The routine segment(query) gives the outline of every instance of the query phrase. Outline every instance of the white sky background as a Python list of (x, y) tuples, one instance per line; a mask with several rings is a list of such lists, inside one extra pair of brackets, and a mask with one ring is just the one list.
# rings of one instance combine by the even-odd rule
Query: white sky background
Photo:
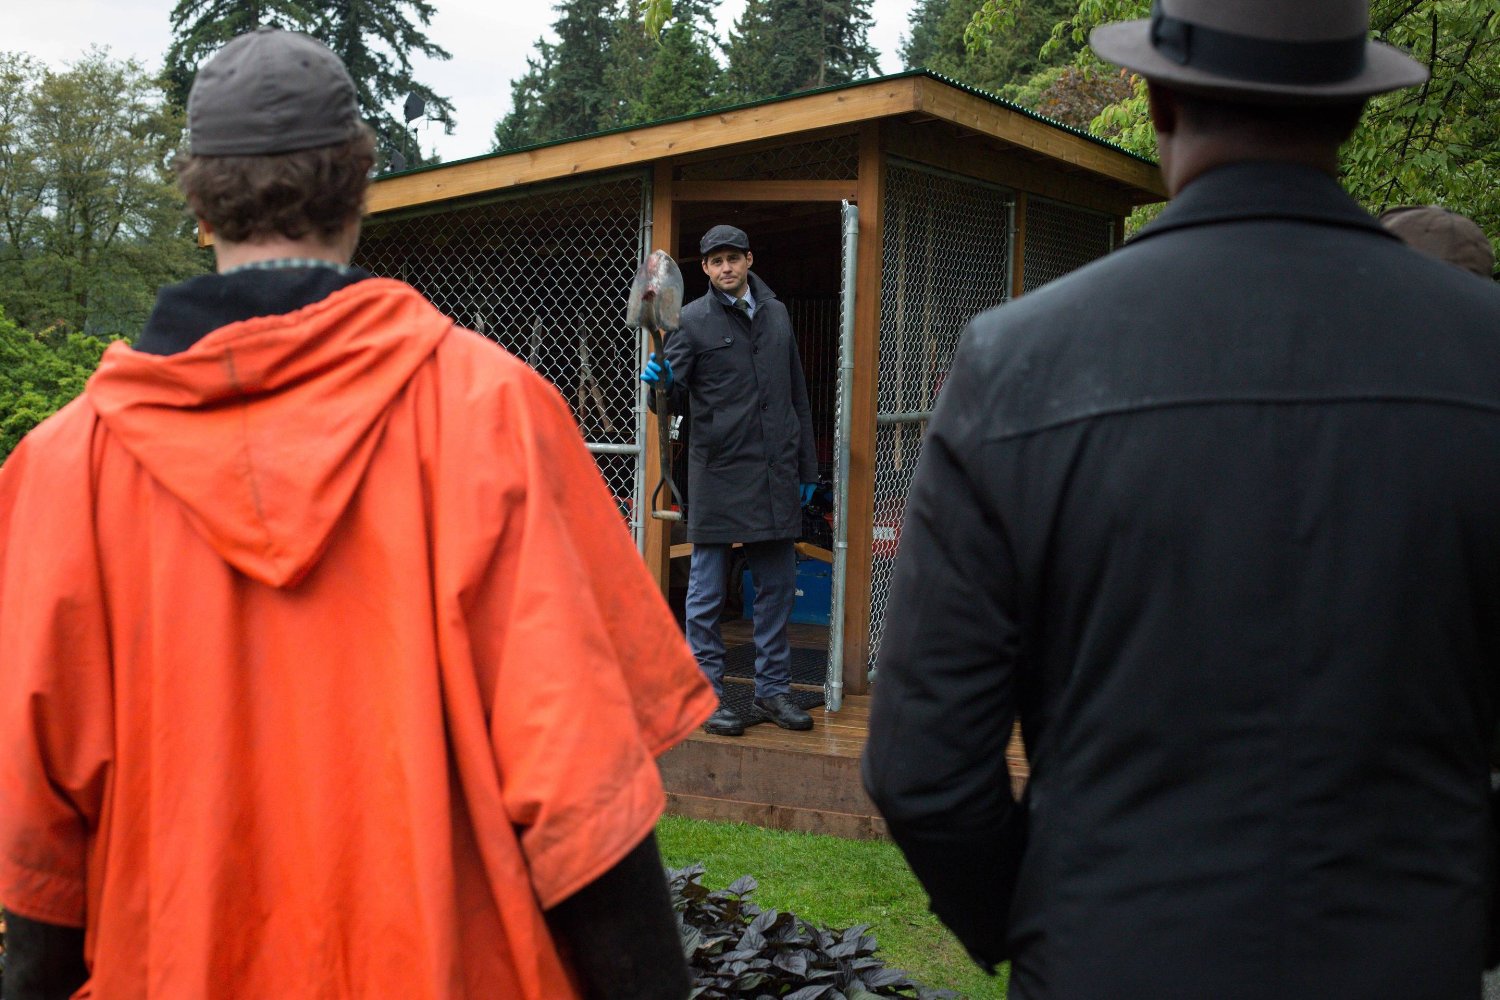
[[(550, 4), (533, 0), (433, 0), (437, 11), (427, 30), (428, 37), (452, 53), (451, 61), (416, 60), (415, 77), (454, 102), (457, 130), (447, 137), (437, 125), (418, 124), (422, 149), (436, 149), (444, 161), (479, 155), (489, 150), (495, 122), (510, 109), (510, 81), (521, 74), (538, 37), (548, 33), (556, 14)], [(152, 70), (159, 69), (171, 38), (168, 17), (175, 0), (4, 0), (0, 23), (0, 51), (22, 51), (58, 68), (84, 54), (92, 46), (108, 47), (114, 58), (135, 57)], [(914, 0), (874, 0), (871, 7), (875, 22), (869, 38), (880, 54), (881, 71), (889, 74), (902, 69), (898, 50)], [(744, 6), (744, 0), (721, 0), (717, 17), (720, 36), (725, 39)]]

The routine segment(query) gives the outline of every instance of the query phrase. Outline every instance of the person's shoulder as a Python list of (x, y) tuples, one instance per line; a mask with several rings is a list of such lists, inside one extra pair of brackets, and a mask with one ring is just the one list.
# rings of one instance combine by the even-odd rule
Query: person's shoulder
[(520, 358), (487, 336), (456, 324), (438, 346), (436, 354), (440, 365), (456, 371), (445, 371), (445, 376), (452, 378), (456, 372), (466, 382), (497, 387), (513, 384), (529, 390), (540, 386), (551, 387), (550, 383)]
[(684, 326), (690, 321), (696, 322), (708, 317), (715, 304), (713, 295), (711, 291), (686, 302), (681, 311), (681, 316)]

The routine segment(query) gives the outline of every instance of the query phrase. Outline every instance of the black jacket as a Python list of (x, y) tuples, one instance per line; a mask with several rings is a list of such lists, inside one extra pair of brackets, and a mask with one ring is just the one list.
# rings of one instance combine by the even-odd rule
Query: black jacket
[(690, 424), (689, 442), (688, 537), (693, 542), (726, 543), (796, 538), (802, 529), (798, 484), (816, 481), (818, 471), (808, 397), (795, 335), (786, 309), (767, 285), (751, 272), (749, 279), (756, 306), (753, 322), (723, 302), (713, 290), (682, 308), (681, 329), (670, 337), (665, 350), (673, 372), (672, 406), (678, 413), (686, 409)]
[[(1197, 178), (1142, 235), (1117, 253), (971, 323), (934, 417), (911, 491), (881, 648), (865, 769), (866, 783), (942, 916), (981, 959), (1011, 958), (1014, 999), (1478, 998), (1493, 847), (1486, 795), (1500, 653), (1500, 288), (1402, 246), (1321, 173), (1289, 166), (1238, 164)], [(1024, 805), (1011, 802), (1003, 747), (1019, 713), (1033, 770)]]

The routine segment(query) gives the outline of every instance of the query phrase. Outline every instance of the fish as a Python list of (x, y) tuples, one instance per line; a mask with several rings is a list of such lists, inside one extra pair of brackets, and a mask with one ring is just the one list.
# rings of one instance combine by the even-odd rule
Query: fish
[(626, 319), (627, 326), (657, 331), (674, 331), (679, 329), (684, 288), (681, 272), (671, 255), (659, 249), (652, 252), (640, 265), (631, 286)]

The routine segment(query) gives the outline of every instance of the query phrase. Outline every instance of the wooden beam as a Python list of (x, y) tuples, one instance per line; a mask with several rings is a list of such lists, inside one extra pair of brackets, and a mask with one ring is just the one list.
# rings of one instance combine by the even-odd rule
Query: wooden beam
[(857, 197), (857, 180), (761, 180), (757, 181), (677, 181), (674, 191), (674, 198), (680, 202), (816, 202), (852, 200)]
[[(660, 477), (663, 458), (660, 451), (660, 435), (658, 421), (667, 419), (667, 414), (653, 414), (648, 411), (646, 417), (645, 466), (646, 496), (642, 498), (645, 529), (643, 555), (648, 568), (664, 596), (669, 596), (671, 569), (671, 523), (650, 516), (650, 497)], [(651, 250), (661, 249), (670, 254), (675, 253), (677, 239), (673, 192), (672, 168), (669, 161), (661, 161), (655, 165), (652, 192), (652, 229)]]
[(1088, 139), (930, 78), (917, 77), (916, 109), (1030, 151), (1035, 152), (1134, 188), (1135, 204), (1166, 199), (1166, 190), (1157, 167)]
[(865, 85), (701, 115), (686, 120), (643, 127), (501, 155), (483, 157), (377, 181), (369, 192), (368, 213), (373, 214), (502, 190), (542, 181), (574, 177), (589, 173), (647, 164), (656, 160), (758, 140), (773, 139), (837, 125), (864, 122), (915, 110), (917, 86), (922, 78), (910, 77), (875, 81)]
[(1135, 202), (1117, 184), (1080, 173), (1068, 171), (1005, 146), (992, 138), (971, 134), (970, 142), (961, 144), (945, 136), (937, 141), (918, 130), (895, 128), (887, 130), (887, 150), (890, 154), (1010, 188), (1122, 217), (1129, 213)]
[(842, 675), (845, 695), (863, 694), (869, 690), (868, 670), (870, 651), (876, 416), (878, 405), (880, 294), (883, 259), (883, 199), (885, 180), (885, 157), (880, 123), (870, 123), (861, 131), (859, 178), (860, 227), (856, 281), (854, 371), (852, 388), (848, 501), (845, 517), (847, 537)]
[(1016, 197), (1012, 255), (1012, 283), (1011, 294), (1012, 298), (1019, 298), (1024, 292), (1025, 255), (1026, 239), (1026, 223), (1030, 197), (1024, 192), (1020, 192)]

